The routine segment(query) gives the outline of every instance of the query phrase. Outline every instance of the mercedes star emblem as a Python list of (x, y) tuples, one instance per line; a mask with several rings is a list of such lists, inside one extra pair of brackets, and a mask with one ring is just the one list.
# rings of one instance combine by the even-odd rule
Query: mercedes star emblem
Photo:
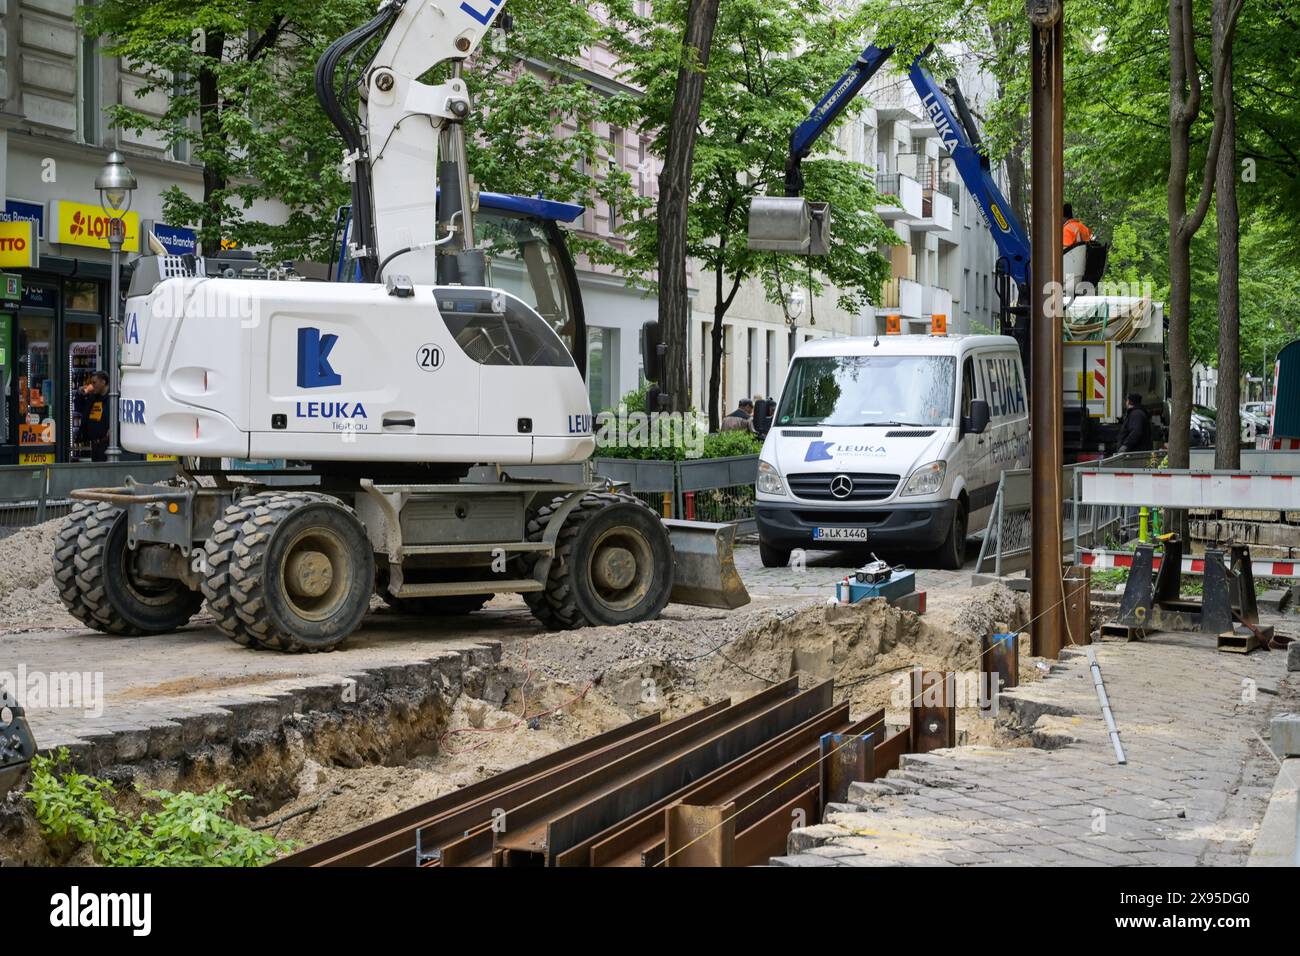
[(832, 496), (838, 499), (844, 499), (849, 497), (852, 493), (855, 485), (849, 476), (841, 474), (832, 478), (830, 482), (829, 489)]

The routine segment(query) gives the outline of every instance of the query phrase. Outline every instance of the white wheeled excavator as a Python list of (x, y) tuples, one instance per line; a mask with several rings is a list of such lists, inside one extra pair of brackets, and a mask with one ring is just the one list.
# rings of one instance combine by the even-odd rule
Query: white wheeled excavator
[[(606, 483), (536, 477), (534, 466), (583, 464), (594, 451), (593, 418), (579, 364), (585, 337), (580, 292), (557, 221), (573, 218), (571, 205), (477, 192), (467, 169), (462, 123), (472, 108), (460, 67), (492, 26), (505, 0), (466, 0), (457, 6), (420, 0), (385, 0), (374, 19), (333, 43), (317, 65), (317, 96), (344, 138), (353, 193), (350, 255), (360, 282), (299, 282), (252, 259), (146, 256), (136, 261), (128, 290), (121, 350), (120, 443), (129, 450), (173, 454), (190, 464), (173, 483), (82, 490), (55, 546), (54, 579), (66, 608), (86, 625), (114, 634), (161, 633), (185, 624), (205, 600), (220, 629), (240, 644), (290, 651), (332, 650), (359, 626), (375, 592), (396, 609), (426, 615), (471, 613), (497, 593), (520, 593), (537, 619), (553, 629), (655, 618), (669, 600), (733, 608), (749, 600), (731, 562), (732, 528), (664, 520), (638, 499)], [(213, 462), (252, 457), (306, 463), (277, 473), (224, 471)], [(335, 93), (340, 78), (348, 90), (359, 60), (357, 109)], [(447, 80), (429, 85), (419, 78), (449, 63)]]

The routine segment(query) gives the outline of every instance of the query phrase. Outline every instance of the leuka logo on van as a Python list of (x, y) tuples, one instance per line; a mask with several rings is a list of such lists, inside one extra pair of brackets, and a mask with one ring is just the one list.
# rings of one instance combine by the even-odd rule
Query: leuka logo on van
[(806, 451), (804, 462), (830, 461), (840, 457), (883, 457), (887, 453), (884, 446), (856, 443), (849, 443), (833, 441), (811, 441)]

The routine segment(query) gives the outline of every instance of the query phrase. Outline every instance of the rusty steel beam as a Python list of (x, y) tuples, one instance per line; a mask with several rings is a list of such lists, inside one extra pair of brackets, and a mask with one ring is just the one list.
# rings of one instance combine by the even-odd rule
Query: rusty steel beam
[(911, 725), (910, 729), (912, 753), (925, 753), (931, 750), (956, 746), (956, 686), (955, 677), (951, 672), (927, 671), (917, 668), (912, 673)]
[(733, 865), (736, 838), (734, 816), (734, 804), (703, 806), (677, 803), (666, 808), (663, 813), (667, 846), (666, 865), (672, 867), (729, 867)]
[(981, 641), (981, 671), (986, 677), (985, 686), (981, 687), (981, 709), (991, 705), (995, 689), (998, 693), (1019, 686), (1019, 634), (1001, 632), (984, 634)]
[[(683, 794), (681, 798), (695, 801), (734, 802), (738, 807), (736, 825), (738, 832), (748, 828), (810, 787), (820, 790), (821, 749), (817, 738), (805, 736), (755, 758), (747, 759), (724, 777), (705, 783)], [(661, 825), (648, 835), (639, 829), (636, 842), (592, 847), (591, 865), (629, 866), (656, 866), (663, 863), (665, 852)], [(884, 711), (880, 710), (866, 719), (841, 726), (840, 732), (848, 735), (863, 734), (883, 720)], [(809, 822), (820, 818), (819, 805), (809, 816)]]
[(1062, 574), (1063, 517), (1060, 480), (1063, 461), (1062, 366), (1063, 265), (1062, 250), (1063, 160), (1063, 68), (1060, 0), (1031, 0), (1027, 7), (1030, 18), (1031, 200), (1030, 332), (1031, 336), (1031, 633), (1034, 654), (1053, 659), (1059, 656), (1065, 631)]
[(488, 801), (515, 785), (601, 751), (621, 741), (636, 737), (653, 728), (672, 728), (676, 722), (660, 724), (660, 714), (656, 712), (503, 772), (356, 830), (286, 856), (274, 862), (270, 866), (369, 866), (383, 863), (396, 855), (413, 854), (406, 864), (414, 864), (415, 833), (418, 829), (449, 813), (481, 801)]
[(772, 856), (782, 855), (786, 852), (788, 835), (800, 817), (810, 823), (820, 819), (819, 784), (806, 789), (735, 836), (733, 865), (739, 867), (765, 865)]
[[(589, 799), (550, 815), (544, 826), (544, 836), (541, 846), (549, 863), (553, 863), (557, 854), (602, 831), (629, 815), (724, 764), (744, 755), (772, 737), (789, 729), (832, 706), (833, 682), (827, 681), (809, 690), (773, 704), (762, 711), (682, 753), (671, 755), (633, 776), (626, 777)], [(538, 835), (535, 830), (523, 834), (516, 831), (498, 839), (501, 845), (538, 847)]]
[(910, 727), (892, 735), (880, 743), (875, 749), (873, 757), (874, 763), (874, 771), (878, 777), (884, 775), (890, 770), (899, 769), (901, 756), (910, 752), (911, 738), (911, 732)]
[(558, 855), (556, 866), (605, 865), (620, 857), (630, 856), (633, 866), (649, 844), (662, 836), (662, 809), (675, 800), (700, 805), (733, 801), (729, 789), (737, 781), (751, 778), (756, 766), (765, 766), (798, 750), (806, 749), (808, 742), (827, 730), (838, 729), (848, 724), (849, 704), (845, 702), (817, 715), (745, 756), (724, 766), (695, 782), (684, 792), (672, 794)]
[[(541, 789), (522, 800), (503, 808), (506, 812), (493, 821), (498, 827), (505, 825), (508, 836), (513, 837), (521, 831), (529, 831), (529, 841), (522, 843), (514, 839), (493, 841), (492, 823), (486, 823), (457, 839), (451, 839), (442, 845), (443, 865), (478, 865), (491, 859), (491, 845), (512, 843), (518, 851), (539, 847), (543, 841), (536, 833), (557, 810), (572, 805), (579, 795), (600, 792), (649, 763), (686, 750), (724, 728), (742, 723), (774, 702), (786, 699), (797, 692), (797, 678), (791, 678), (758, 693), (737, 704), (728, 705), (724, 702), (706, 718), (684, 729), (665, 736), (603, 764), (576, 778), (560, 781), (541, 781)], [(436, 837), (425, 841), (429, 846), (437, 843)]]
[(869, 781), (875, 778), (874, 767), (874, 744), (882, 735), (869, 732), (852, 735), (829, 733), (820, 739), (821, 767), (821, 805), (845, 802), (849, 787), (852, 783)]

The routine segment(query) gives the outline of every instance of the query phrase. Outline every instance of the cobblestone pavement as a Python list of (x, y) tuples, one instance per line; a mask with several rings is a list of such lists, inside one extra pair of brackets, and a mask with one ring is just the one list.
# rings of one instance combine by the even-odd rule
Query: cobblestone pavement
[[(852, 552), (805, 551), (801, 562), (798, 551), (792, 557), (791, 566), (786, 568), (763, 568), (756, 543), (745, 542), (737, 545), (734, 554), (737, 569), (751, 594), (802, 597), (831, 597), (834, 593), (834, 584), (870, 559), (868, 554)], [(935, 590), (970, 586), (977, 550), (973, 540), (968, 547), (968, 560), (964, 569), (956, 571), (917, 568), (917, 587), (922, 590)]]
[(1271, 713), (1293, 708), (1300, 695), (1296, 675), (1285, 675), (1285, 652), (1258, 650), (1247, 656), (1217, 652), (1211, 637), (1161, 634), (1136, 643), (1105, 642), (1095, 648), (1128, 762), (1119, 766), (1102, 719), (1085, 652), (1071, 648), (1045, 680), (1003, 695), (999, 721), (1024, 731), (1035, 746), (1020, 748), (961, 747), (902, 758), (900, 769), (875, 782), (853, 785), (848, 803), (828, 813), (823, 824), (792, 832), (788, 855), (772, 861), (784, 866), (975, 865), (1241, 865), (1249, 854), (1277, 768), (1261, 737)]

